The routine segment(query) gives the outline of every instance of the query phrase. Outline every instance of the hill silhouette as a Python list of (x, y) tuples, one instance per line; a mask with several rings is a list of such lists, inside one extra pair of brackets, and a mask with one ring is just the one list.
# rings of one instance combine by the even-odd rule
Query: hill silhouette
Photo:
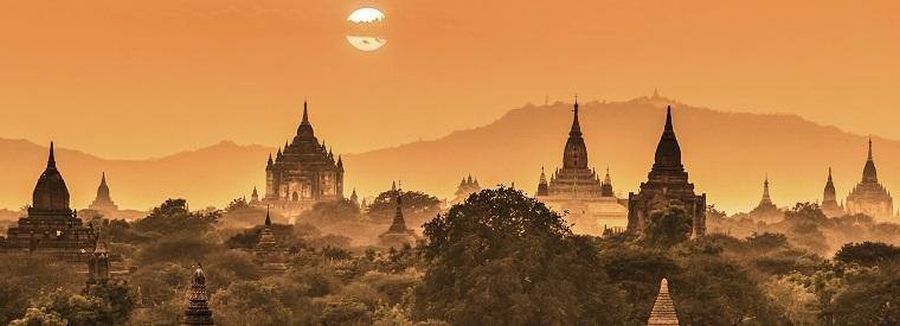
[[(819, 125), (794, 115), (723, 112), (689, 105), (662, 98), (645, 97), (621, 102), (581, 102), (580, 119), (589, 152), (589, 164), (600, 173), (610, 168), (615, 191), (625, 197), (646, 179), (663, 123), (665, 105), (672, 103), (675, 127), (682, 149), (684, 163), (697, 190), (708, 194), (708, 201), (732, 213), (750, 210), (760, 199), (763, 178), (768, 174), (771, 182), (773, 200), (781, 207), (800, 201), (820, 201), (828, 166), (833, 167), (838, 194), (841, 199), (860, 178), (866, 152), (866, 136), (847, 133), (835, 127)], [(476, 128), (458, 131), (436, 140), (420, 141), (363, 153), (344, 155), (346, 195), (355, 187), (362, 196), (372, 196), (390, 187), (391, 180), (400, 179), (405, 188), (421, 190), (450, 199), (460, 179), (471, 172), (485, 186), (514, 183), (529, 194), (534, 191), (542, 165), (550, 172), (561, 164), (561, 155), (571, 121), (571, 103), (558, 102), (548, 105), (529, 105), (512, 110), (492, 123)], [(248, 195), (254, 185), (263, 191), (265, 159), (274, 148), (256, 145), (240, 145), (227, 141), (193, 151), (147, 160), (108, 160), (85, 153), (66, 149), (64, 140), (58, 140), (57, 160), (70, 189), (74, 207), (86, 207), (94, 197), (101, 171), (107, 171), (113, 198), (123, 208), (147, 209), (170, 197), (185, 197), (196, 208), (212, 205), (223, 208), (232, 198)], [(4, 159), (0, 173), (0, 207), (18, 208), (30, 202), (31, 191), (45, 164), (47, 148), (28, 141), (0, 139), (0, 154)], [(900, 173), (894, 168), (900, 159), (900, 142), (874, 137), (876, 163), (881, 181), (889, 188), (900, 184)]]

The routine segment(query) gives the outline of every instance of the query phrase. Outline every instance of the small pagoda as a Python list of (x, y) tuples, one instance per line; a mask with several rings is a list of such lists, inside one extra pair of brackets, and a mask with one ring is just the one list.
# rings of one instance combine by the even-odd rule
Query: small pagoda
[(680, 325), (674, 303), (670, 296), (667, 279), (663, 278), (660, 283), (658, 295), (654, 303), (647, 325), (650, 326), (676, 326)]
[(266, 216), (263, 229), (261, 230), (259, 240), (254, 252), (256, 260), (261, 266), (261, 270), (268, 272), (282, 272), (287, 270), (287, 266), (285, 256), (283, 250), (278, 246), (276, 238), (271, 229), (271, 221), (269, 209), (267, 208)]
[(398, 189), (394, 191), (396, 199), (396, 211), (392, 223), (387, 231), (379, 236), (380, 243), (384, 246), (394, 248), (399, 248), (405, 245), (413, 245), (417, 238), (415, 232), (407, 227), (402, 209), (402, 190)]
[(205, 286), (206, 279), (201, 265), (198, 263), (192, 278), (188, 301), (181, 324), (181, 325), (200, 326), (205, 326), (214, 325), (213, 317), (213, 313), (208, 304), (209, 296)]

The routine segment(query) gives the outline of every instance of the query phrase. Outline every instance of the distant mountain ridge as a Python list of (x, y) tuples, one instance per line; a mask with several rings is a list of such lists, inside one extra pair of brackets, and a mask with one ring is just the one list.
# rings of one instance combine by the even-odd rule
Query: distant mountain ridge
[[(860, 178), (866, 152), (866, 136), (848, 133), (832, 126), (823, 126), (793, 115), (724, 112), (680, 103), (658, 97), (646, 97), (622, 102), (581, 102), (580, 119), (589, 153), (589, 164), (601, 174), (609, 165), (615, 191), (624, 197), (646, 179), (663, 123), (665, 105), (673, 103), (674, 125), (682, 149), (684, 163), (697, 190), (708, 194), (709, 201), (731, 213), (750, 210), (760, 199), (764, 175), (769, 174), (774, 202), (783, 207), (798, 201), (820, 201), (828, 167), (833, 167), (838, 196), (843, 198)], [(531, 194), (535, 189), (542, 165), (550, 172), (561, 164), (562, 151), (571, 121), (571, 102), (539, 106), (531, 105), (512, 110), (497, 120), (481, 127), (457, 131), (436, 140), (420, 141), (363, 153), (344, 155), (346, 196), (354, 187), (363, 196), (371, 196), (389, 187), (392, 180), (401, 180), (405, 187), (422, 190), (444, 197), (451, 197), (462, 177), (470, 173), (484, 186), (515, 183), (517, 187)], [(255, 185), (264, 193), (264, 172), (266, 156), (275, 148), (257, 145), (240, 145), (227, 141), (196, 150), (148, 160), (108, 160), (82, 152), (65, 149), (65, 139), (57, 141), (57, 161), (72, 194), (73, 205), (80, 208), (87, 206), (95, 195), (101, 172), (107, 171), (113, 199), (123, 208), (147, 209), (170, 197), (185, 197), (196, 208), (212, 205), (222, 207), (234, 198), (248, 195)], [(46, 147), (28, 141), (0, 139), (0, 188), (0, 207), (17, 208), (30, 202), (31, 191), (46, 162)], [(900, 184), (900, 142), (875, 137), (875, 158), (880, 180), (889, 189)]]

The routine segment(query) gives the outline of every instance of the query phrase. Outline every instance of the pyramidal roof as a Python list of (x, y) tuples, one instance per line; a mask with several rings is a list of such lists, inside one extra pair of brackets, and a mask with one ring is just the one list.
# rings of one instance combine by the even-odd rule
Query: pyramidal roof
[(670, 296), (669, 292), (667, 279), (663, 278), (660, 283), (659, 292), (651, 312), (647, 325), (650, 326), (663, 326), (661, 325), (675, 326), (680, 325), (678, 319), (673, 300)]

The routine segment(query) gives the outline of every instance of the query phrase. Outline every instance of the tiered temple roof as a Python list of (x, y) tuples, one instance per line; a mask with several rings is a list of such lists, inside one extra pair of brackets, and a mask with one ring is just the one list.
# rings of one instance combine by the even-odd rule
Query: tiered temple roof
[(884, 220), (889, 219), (893, 216), (893, 211), (892, 198), (889, 192), (878, 181), (876, 168), (874, 163), (871, 137), (868, 143), (868, 157), (864, 166), (862, 179), (860, 183), (856, 185), (847, 197), (845, 207), (848, 213), (853, 214), (865, 214), (875, 218)]
[(646, 182), (641, 183), (639, 193), (630, 193), (628, 205), (628, 232), (642, 233), (649, 224), (651, 214), (665, 210), (672, 206), (681, 207), (692, 220), (692, 236), (700, 236), (705, 234), (706, 228), (705, 224), (706, 202), (706, 194), (698, 195), (694, 194), (694, 185), (688, 181), (688, 174), (685, 170), (681, 158), (681, 150), (673, 127), (671, 106), (668, 106), (664, 129), (655, 152), (655, 160)]
[(118, 207), (111, 198), (110, 193), (110, 189), (107, 183), (105, 172), (103, 172), (101, 178), (100, 184), (98, 187), (97, 194), (94, 200), (88, 208), (102, 213), (108, 216), (118, 211)]
[(50, 254), (62, 259), (70, 261), (85, 261), (93, 249), (96, 240), (94, 230), (89, 226), (84, 225), (82, 221), (69, 206), (69, 193), (65, 182), (57, 166), (55, 157), (54, 144), (51, 142), (46, 169), (39, 178), (34, 189), (32, 206), (28, 208), (28, 216), (20, 218), (17, 225), (9, 228), (7, 232), (6, 250), (12, 252), (36, 252)]

